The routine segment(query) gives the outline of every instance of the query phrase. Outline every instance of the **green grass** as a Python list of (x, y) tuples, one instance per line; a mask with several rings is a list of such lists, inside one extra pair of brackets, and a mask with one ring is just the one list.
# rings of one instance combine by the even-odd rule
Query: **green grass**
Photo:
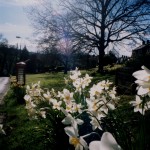
[[(27, 74), (26, 77), (26, 83), (27, 85), (32, 83), (36, 83), (36, 82), (40, 81), (42, 87), (45, 87), (50, 89), (53, 88), (57, 90), (62, 90), (65, 85), (64, 81), (64, 77), (68, 77), (69, 73), (66, 76), (63, 72), (59, 72), (57, 73), (53, 73), (37, 74)], [(96, 70), (92, 69), (87, 71), (83, 70), (81, 72), (83, 75), (87, 73), (91, 76), (93, 77), (92, 82), (92, 84), (96, 83), (103, 80), (109, 80), (113, 82), (114, 82), (115, 78), (114, 80), (115, 76), (114, 75), (110, 75), (108, 74), (102, 75), (96, 72)]]
[(53, 88), (59, 90), (61, 90), (65, 84), (64, 81), (64, 77), (68, 76), (63, 74), (65, 73), (61, 72), (58, 72), (60, 73), (53, 73), (37, 74), (27, 74), (26, 77), (26, 84), (29, 84), (30, 85), (31, 83), (35, 83), (39, 81), (41, 82), (42, 87), (45, 87), (50, 89)]

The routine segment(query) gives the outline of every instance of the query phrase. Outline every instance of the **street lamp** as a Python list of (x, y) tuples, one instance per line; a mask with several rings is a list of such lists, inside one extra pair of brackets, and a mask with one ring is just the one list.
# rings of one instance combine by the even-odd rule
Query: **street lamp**
[[(21, 37), (20, 36), (16, 36), (17, 39), (21, 39)], [(21, 49), (21, 41), (20, 43), (20, 51)], [(18, 47), (18, 42), (17, 44), (17, 49)]]

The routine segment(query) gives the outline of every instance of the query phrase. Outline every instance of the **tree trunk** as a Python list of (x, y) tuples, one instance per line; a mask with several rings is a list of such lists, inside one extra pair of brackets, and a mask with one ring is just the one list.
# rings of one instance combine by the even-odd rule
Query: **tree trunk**
[(64, 68), (64, 74), (67, 74), (68, 70), (68, 67), (66, 65)]
[(105, 53), (105, 47), (106, 49), (105, 44), (105, 25), (106, 13), (104, 5), (104, 1), (102, 1), (102, 9), (101, 18), (102, 16), (101, 25), (101, 35), (99, 36), (101, 36), (98, 47), (99, 53), (99, 57), (98, 72), (100, 73), (104, 73), (103, 66), (104, 65), (103, 60)]
[(68, 58), (66, 58), (64, 65), (64, 74), (67, 74), (68, 72)]
[(99, 55), (98, 59), (99, 57), (98, 62), (98, 72), (100, 73), (104, 73), (103, 66), (104, 65), (103, 60), (105, 54), (104, 51), (105, 48), (102, 46), (101, 45), (98, 49), (99, 51)]

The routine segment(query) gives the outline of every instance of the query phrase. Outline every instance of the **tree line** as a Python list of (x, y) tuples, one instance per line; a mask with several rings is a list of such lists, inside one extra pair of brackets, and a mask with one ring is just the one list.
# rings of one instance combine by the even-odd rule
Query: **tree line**
[[(98, 57), (95, 55), (88, 55), (90, 54), (84, 52), (78, 51), (75, 52), (70, 55), (63, 53), (59, 52), (59, 50), (55, 49), (51, 49), (46, 51), (34, 52), (30, 52), (25, 45), (22, 49), (21, 49), (16, 46), (9, 45), (7, 39), (4, 38), (1, 33), (0, 40), (0, 76), (4, 76), (15, 75), (16, 73), (16, 63), (21, 62), (26, 62), (26, 73), (36, 73), (55, 72), (62, 71), (66, 74), (68, 70), (75, 69), (75, 67), (79, 67), (81, 69), (88, 69), (97, 67), (98, 63)], [(114, 54), (111, 53), (105, 56), (105, 65), (114, 63), (118, 60), (117, 59)]]

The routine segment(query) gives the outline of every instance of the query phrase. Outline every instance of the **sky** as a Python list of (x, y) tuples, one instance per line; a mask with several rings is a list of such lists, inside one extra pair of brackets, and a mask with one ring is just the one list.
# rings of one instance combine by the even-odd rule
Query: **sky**
[[(36, 45), (34, 41), (34, 35), (33, 37), (34, 30), (29, 19), (28, 18), (27, 12), (24, 10), (29, 7), (36, 4), (37, 5), (39, 4), (41, 0), (0, 0), (0, 33), (2, 33), (5, 38), (8, 39), (8, 43), (11, 45), (21, 45), (22, 49), (26, 44), (26, 46), (29, 51), (33, 51), (36, 52), (37, 50)], [(122, 54), (123, 55), (131, 56), (131, 52), (126, 51), (125, 47), (124, 49), (123, 47)], [(54, 0), (51, 2), (55, 2), (58, 0)], [(22, 38), (16, 38), (16, 36), (18, 36)]]
[[(38, 4), (39, 0), (0, 0), (0, 33), (4, 34), (3, 35), (3, 37), (7, 39), (9, 44), (12, 45), (17, 45), (17, 44), (22, 47), (24, 47), (24, 45), (26, 45), (28, 50), (31, 51), (36, 51), (36, 47), (33, 40), (33, 33), (34, 29), (33, 29), (30, 21), (25, 10), (27, 7), (33, 5)], [(16, 36), (18, 36), (21, 38), (16, 38)]]

